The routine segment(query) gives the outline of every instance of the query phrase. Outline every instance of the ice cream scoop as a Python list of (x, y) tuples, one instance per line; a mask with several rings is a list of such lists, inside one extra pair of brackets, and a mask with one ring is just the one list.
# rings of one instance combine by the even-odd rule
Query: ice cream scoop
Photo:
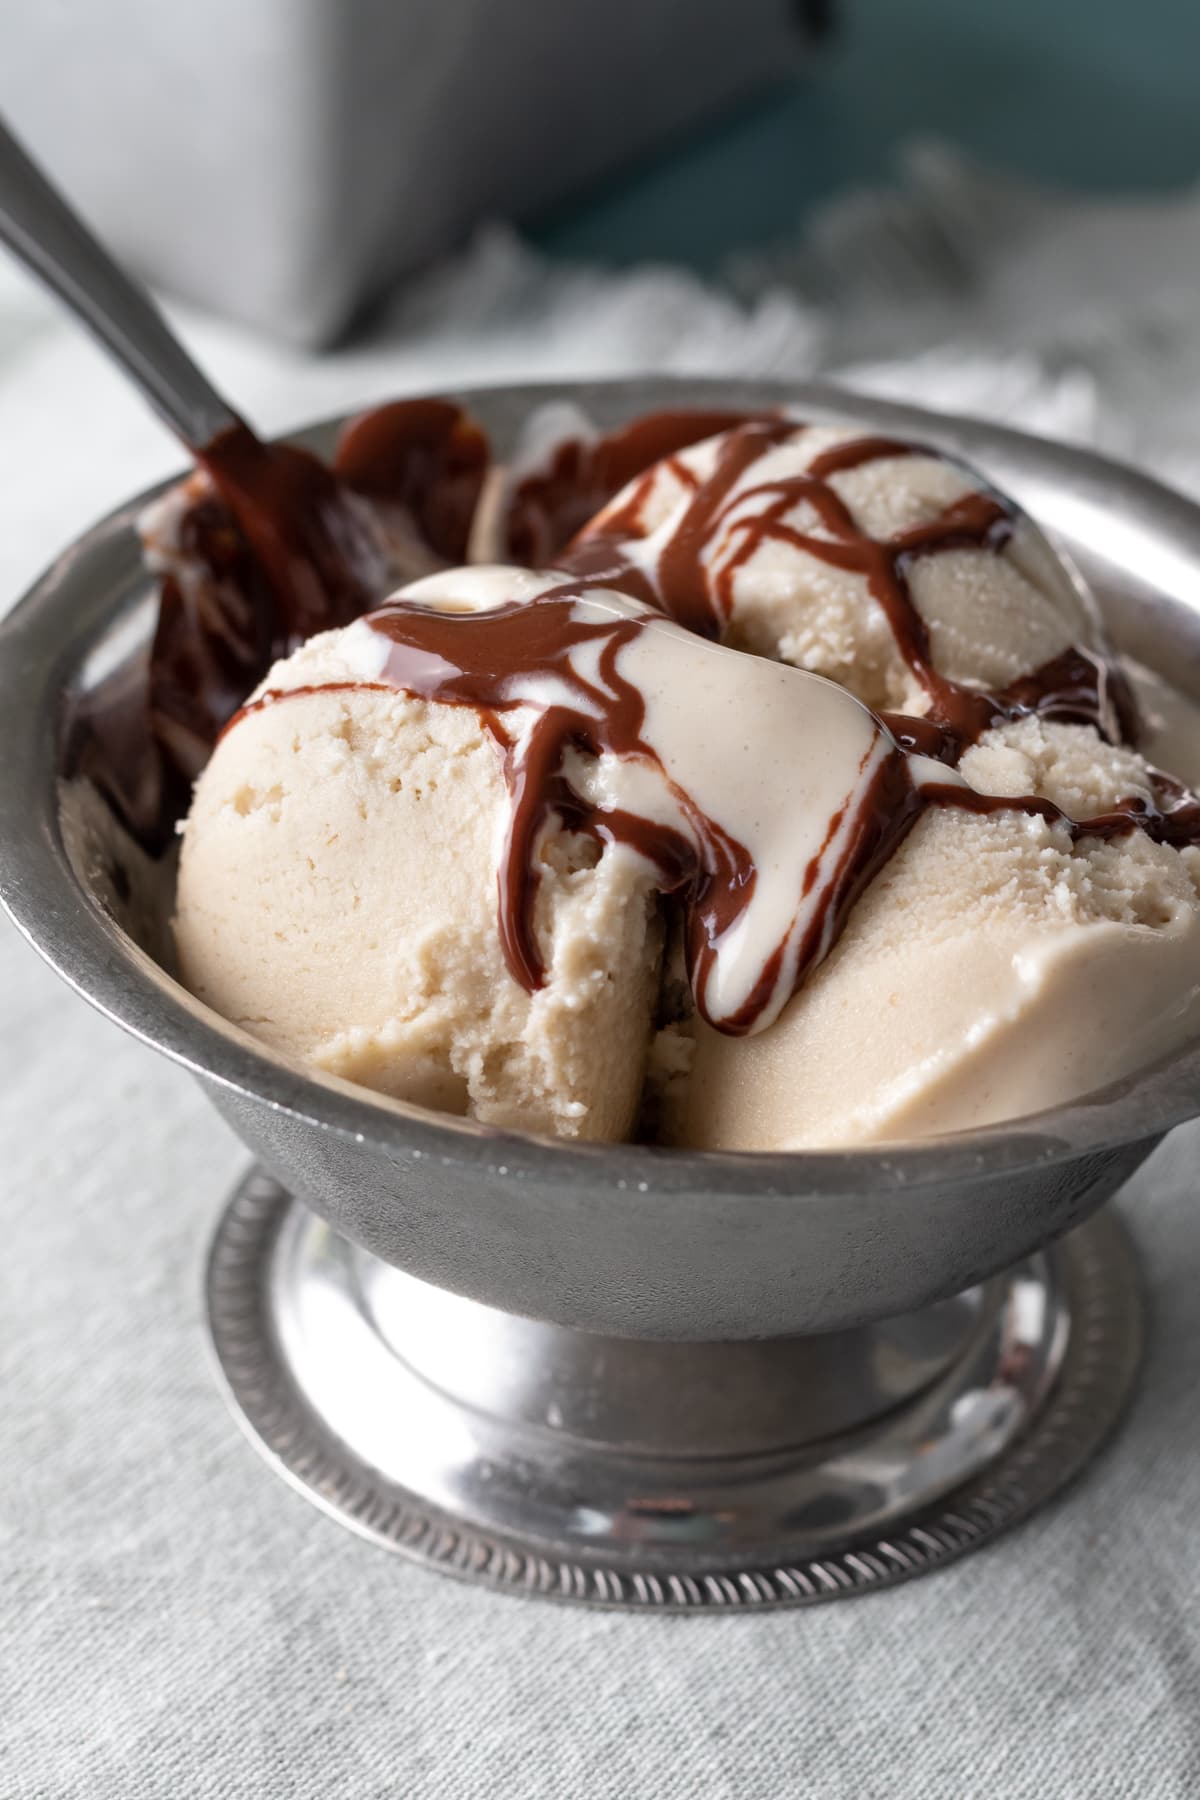
[[(930, 810), (860, 899), (834, 952), (797, 993), (771, 1031), (735, 1041), (694, 1020), (695, 1054), (688, 1082), (674, 1081), (671, 1138), (695, 1147), (795, 1149), (928, 1136), (1016, 1117), (1095, 1090), (1154, 1061), (1200, 1033), (1200, 850), (1156, 843), (1140, 830), (1111, 838), (1069, 833), (1062, 824), (1019, 808), (975, 817), (961, 810)], [(962, 771), (974, 785), (998, 795), (1039, 793), (1081, 819), (1138, 796), (1154, 805), (1146, 764), (1135, 752), (1104, 744), (1093, 729), (1026, 718), (988, 733), (962, 760)]]
[[(657, 1001), (662, 933), (654, 896), (679, 896), (696, 1004), (721, 1031), (767, 1028), (834, 940), (855, 895), (913, 821), (925, 783), (949, 791), (957, 780), (941, 763), (901, 748), (864, 706), (830, 682), (707, 643), (625, 595), (517, 569), (473, 568), (428, 578), (341, 632), (320, 636), (275, 669), (222, 738), (198, 785), (181, 856), (175, 934), (184, 978), (208, 1003), (271, 1042), (381, 1090), (499, 1121), (587, 1136), (621, 1136), (633, 1122)], [(763, 782), (762, 741), (771, 742), (775, 777)]]
[(1000, 691), (1067, 652), (1100, 648), (1103, 637), (1088, 596), (1031, 520), (965, 465), (923, 447), (887, 437), (769, 417), (751, 420), (659, 461), (631, 482), (579, 532), (563, 558), (566, 567), (623, 585), (660, 605), (691, 628), (736, 646), (826, 675), (878, 710), (913, 714), (942, 713), (957, 700), (954, 689)]
[[(393, 1095), (577, 1136), (619, 1136), (633, 1124), (658, 1005), (664, 900), (684, 949), (693, 1019), (671, 1046), (697, 1045), (691, 1082), (669, 1081), (661, 1103), (671, 1136), (707, 1147), (785, 1147), (945, 1128), (1029, 1109), (1051, 1084), (1063, 1099), (1176, 1042), (1194, 1027), (1200, 986), (1199, 811), (1190, 796), (1089, 725), (1054, 723), (1058, 673), (986, 700), (996, 717), (954, 769), (963, 743), (925, 720), (885, 725), (843, 688), (785, 665), (714, 644), (632, 597), (555, 572), (495, 567), (451, 570), (402, 589), (386, 606), (280, 663), (226, 732), (198, 786), (181, 859), (175, 932), (183, 974), (198, 994), (269, 1041)], [(1095, 973), (1100, 1031), (1072, 1051), (1082, 993)]]
[(535, 994), (520, 986), (506, 967), (496, 916), (496, 857), (504, 832), (506, 797), (501, 764), (477, 714), (359, 685), (361, 672), (336, 632), (315, 639), (271, 673), (280, 699), (246, 715), (220, 743), (198, 785), (180, 865), (175, 932), (182, 976), (200, 997), (274, 1047), (375, 1090), (443, 1110), (565, 1137), (622, 1138), (636, 1119), (661, 941), (644, 872), (559, 830), (541, 841), (534, 929), (545, 960), (545, 981)]

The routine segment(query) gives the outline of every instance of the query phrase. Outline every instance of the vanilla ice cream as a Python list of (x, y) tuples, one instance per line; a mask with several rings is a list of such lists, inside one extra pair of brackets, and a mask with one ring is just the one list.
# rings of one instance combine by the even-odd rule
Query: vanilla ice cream
[[(693, 986), (707, 1016), (726, 1028), (779, 1015), (802, 968), (825, 954), (853, 871), (874, 862), (887, 831), (905, 826), (906, 810), (881, 811), (890, 783), (945, 779), (941, 765), (901, 753), (867, 709), (833, 684), (704, 642), (626, 596), (513, 569), (470, 568), (416, 582), (376, 616), (316, 638), (277, 666), (220, 742), (199, 781), (183, 844), (174, 932), (184, 980), (213, 1007), (273, 1045), (380, 1092), (501, 1123), (602, 1139), (626, 1134), (637, 1108), (656, 1008), (662, 931), (654, 894), (688, 885), (693, 906)], [(758, 745), (744, 731), (748, 715), (774, 740), (778, 780), (764, 791)], [(568, 785), (543, 811), (539, 783)], [(595, 835), (566, 827), (573, 810)]]
[(321, 687), (298, 704), (278, 702), (247, 715), (221, 740), (199, 782), (182, 849), (174, 933), (182, 978), (201, 999), (272, 1046), (381, 1094), (552, 1135), (607, 1139), (627, 1136), (637, 1112), (657, 981), (660, 933), (647, 870), (561, 830), (542, 840), (535, 926), (547, 970), (546, 986), (531, 995), (507, 971), (496, 921), (496, 864), (507, 816), (504, 772), (476, 713), (361, 687), (337, 632), (318, 636), (270, 672), (272, 691)]
[[(762, 415), (665, 456), (608, 500), (549, 569), (453, 568), (411, 584), (370, 616), (315, 638), (274, 667), (222, 737), (198, 782), (184, 836), (174, 931), (182, 977), (199, 997), (276, 1048), (384, 1094), (523, 1130), (609, 1141), (648, 1127), (678, 1146), (779, 1150), (876, 1143), (982, 1125), (1075, 1098), (1150, 1063), (1200, 1031), (1200, 804), (1137, 752), (1132, 694), (1083, 589), (1028, 518), (961, 465), (920, 447)], [(613, 453), (556, 456), (550, 490), (564, 517), (580, 504), (569, 479), (611, 495), (634, 436)], [(471, 543), (507, 542), (514, 482), (488, 482)], [(1151, 744), (1175, 742), (1181, 725), (1166, 690), (1138, 677), (1153, 712)]]
[[(931, 452), (829, 426), (792, 426), (764, 425), (760, 441), (744, 436), (749, 455), (730, 462), (739, 434), (727, 433), (682, 450), (630, 484), (579, 533), (566, 562), (595, 573), (624, 565), (672, 612), (718, 633), (723, 642), (818, 673), (845, 686), (873, 709), (923, 715), (931, 699), (914, 660), (911, 638), (874, 588), (875, 549), (881, 542), (911, 540), (915, 551), (926, 533), (964, 502), (981, 496), (980, 477), (966, 466)], [(1082, 588), (1031, 520), (1011, 504), (982, 491), (998, 510), (958, 521), (960, 539), (932, 556), (911, 556), (905, 593), (928, 634), (929, 661), (939, 675), (977, 688), (1000, 689), (1074, 646), (1092, 646), (1100, 640), (1099, 626)]]
[[(696, 1020), (690, 1081), (673, 1084), (672, 1138), (695, 1147), (797, 1149), (926, 1136), (1019, 1116), (1088, 1092), (1149, 1064), (1200, 1031), (1200, 851), (1158, 844), (1136, 831), (1110, 841), (1084, 836), (1074, 843), (1064, 826), (1027, 813), (1001, 811), (981, 818), (950, 808), (928, 811), (855, 906), (834, 952), (805, 982), (770, 1031), (733, 1039)], [(1140, 756), (1102, 743), (1092, 729), (1027, 718), (990, 733), (962, 759), (962, 773), (977, 787), (994, 794), (1043, 794), (1076, 819), (1099, 814), (1132, 795), (1152, 798)]]

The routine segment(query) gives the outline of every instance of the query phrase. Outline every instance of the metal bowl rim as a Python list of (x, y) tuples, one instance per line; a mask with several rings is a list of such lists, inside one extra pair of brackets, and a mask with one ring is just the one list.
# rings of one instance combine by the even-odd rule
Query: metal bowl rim
[[(1160, 1135), (1200, 1111), (1200, 1042), (1189, 1044), (1149, 1068), (1074, 1102), (999, 1124), (920, 1141), (904, 1140), (868, 1148), (762, 1152), (691, 1151), (632, 1144), (580, 1144), (503, 1130), (376, 1096), (343, 1080), (315, 1073), (264, 1046), (199, 1003), (157, 965), (106, 915), (72, 870), (62, 841), (57, 805), (57, 766), (46, 781), (45, 750), (54, 758), (58, 705), (66, 683), (116, 609), (111, 606), (62, 621), (63, 610), (79, 601), (70, 588), (70, 567), (91, 548), (129, 526), (139, 509), (179, 477), (171, 476), (109, 511), (54, 559), (0, 623), (0, 764), (20, 766), (20, 749), (32, 747), (27, 781), (0, 783), (0, 901), (21, 933), (62, 978), (101, 1013), (196, 1075), (323, 1130), (371, 1144), (402, 1161), (435, 1158), (441, 1165), (483, 1165), (493, 1173), (538, 1181), (666, 1192), (823, 1194), (909, 1190), (1076, 1159)], [(677, 385), (680, 405), (724, 397), (727, 404), (797, 404), (852, 416), (865, 410), (902, 430), (915, 415), (936, 429), (936, 418), (821, 384), (665, 380), (655, 377), (656, 390)], [(505, 384), (461, 390), (463, 399), (521, 395), (530, 401), (626, 390), (633, 405), (646, 385), (637, 382)], [(1200, 509), (1151, 479), (1087, 452), (1089, 461), (1137, 484), (1161, 504), (1189, 507), (1200, 533)], [(947, 422), (1043, 454), (1058, 448), (1030, 435), (957, 416)], [(332, 432), (347, 414), (299, 427), (290, 437)], [(46, 676), (41, 686), (28, 682), (22, 650)]]

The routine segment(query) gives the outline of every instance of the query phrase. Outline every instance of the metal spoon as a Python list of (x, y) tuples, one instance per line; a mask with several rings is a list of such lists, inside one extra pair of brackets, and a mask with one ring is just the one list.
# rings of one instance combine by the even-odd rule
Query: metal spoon
[(190, 449), (197, 449), (241, 422), (181, 345), (146, 292), (119, 267), (0, 121), (0, 240), (66, 304), (116, 361), (164, 421)]
[(281, 608), (284, 640), (297, 639), (363, 611), (370, 598), (373, 569), (360, 518), (330, 471), (313, 456), (294, 447), (263, 443), (218, 393), (179, 342), (144, 289), (126, 275), (0, 121), (0, 240), (68, 306), (208, 472), (268, 575)]

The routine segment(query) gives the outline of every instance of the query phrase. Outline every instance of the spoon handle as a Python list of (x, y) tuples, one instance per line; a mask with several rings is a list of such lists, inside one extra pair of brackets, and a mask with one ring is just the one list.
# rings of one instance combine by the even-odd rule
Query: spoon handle
[(191, 359), (144, 290), (116, 264), (0, 121), (0, 240), (56, 294), (115, 357), (160, 416), (188, 447), (199, 448), (239, 421)]

